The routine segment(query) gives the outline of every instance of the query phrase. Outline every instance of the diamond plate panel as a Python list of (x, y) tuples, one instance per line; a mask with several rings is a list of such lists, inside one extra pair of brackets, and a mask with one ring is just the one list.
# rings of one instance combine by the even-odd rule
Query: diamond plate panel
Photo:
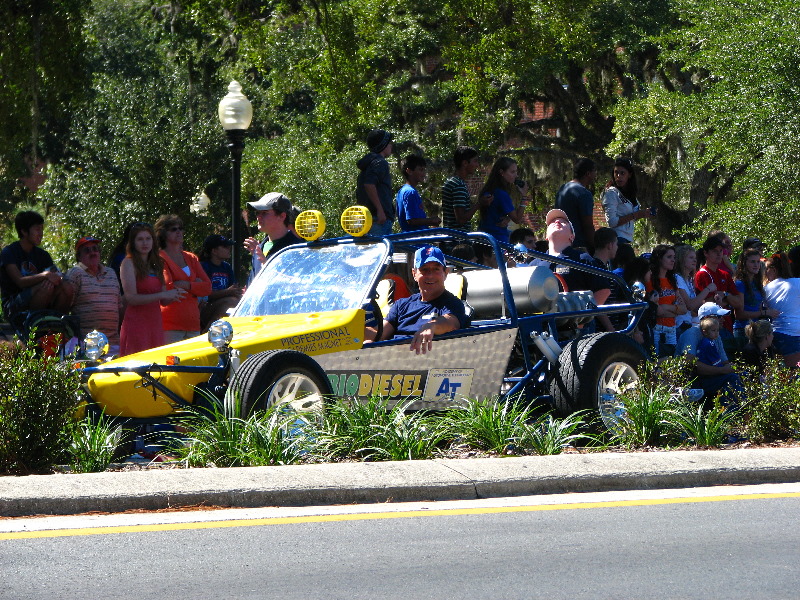
[[(484, 398), (498, 393), (517, 333), (516, 327), (497, 331), (480, 332), (455, 338), (434, 341), (431, 352), (418, 355), (409, 349), (409, 342), (393, 345), (366, 346), (360, 349), (315, 356), (315, 360), (329, 373), (340, 374), (342, 387), (351, 380), (354, 390), (358, 380), (361, 384), (359, 396), (371, 395), (362, 393), (369, 387), (365, 377), (372, 376), (377, 390), (381, 382), (385, 384), (384, 390), (391, 386), (398, 390), (404, 382), (425, 393), (422, 398), (409, 405), (409, 409), (437, 409), (446, 408), (464, 397)], [(463, 387), (450, 397), (435, 394), (444, 387), (448, 373)], [(408, 398), (398, 394), (390, 395), (391, 403), (405, 402)], [(415, 373), (422, 376), (418, 379), (413, 379)], [(374, 379), (383, 376), (381, 381)]]

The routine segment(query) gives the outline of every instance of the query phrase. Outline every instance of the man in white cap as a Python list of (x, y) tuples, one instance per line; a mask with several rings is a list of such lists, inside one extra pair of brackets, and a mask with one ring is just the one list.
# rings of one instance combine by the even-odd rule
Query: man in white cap
[(289, 228), (293, 207), (288, 197), (278, 192), (272, 192), (265, 195), (257, 201), (248, 203), (256, 212), (256, 216), (259, 231), (266, 234), (265, 239), (260, 243), (256, 238), (250, 237), (244, 241), (244, 246), (252, 255), (252, 269), (249, 281), (258, 273), (269, 256), (288, 246), (302, 242)]
[[(546, 239), (548, 243), (548, 254), (561, 258), (583, 263), (592, 266), (596, 266), (591, 255), (583, 253), (572, 247), (575, 236), (573, 226), (566, 213), (559, 209), (552, 209), (547, 213), (545, 221), (547, 226)], [(598, 306), (604, 304), (610, 295), (610, 280), (588, 272), (572, 268), (570, 266), (552, 263), (544, 259), (537, 259), (530, 263), (535, 266), (547, 266), (564, 279), (569, 291), (588, 290), (593, 292), (595, 301)]]
[[(685, 331), (678, 340), (675, 355), (680, 356), (685, 354), (694, 359), (697, 374), (696, 385), (704, 390), (706, 398), (712, 398), (719, 392), (728, 389), (737, 395), (743, 393), (743, 387), (739, 376), (735, 373), (728, 360), (721, 338), (717, 336), (713, 341), (722, 362), (721, 366), (715, 366), (696, 360), (698, 355), (698, 346), (704, 338), (699, 325), (694, 325)], [(701, 320), (706, 317), (715, 317), (720, 319), (731, 311), (722, 308), (713, 302), (705, 302), (698, 310), (698, 316)]]
[(390, 309), (384, 320), (381, 340), (386, 340), (396, 336), (412, 336), (411, 350), (424, 354), (431, 349), (434, 336), (469, 326), (469, 321), (462, 301), (445, 289), (444, 283), (448, 273), (444, 255), (440, 249), (434, 246), (424, 246), (415, 252), (413, 276), (419, 287), (419, 293), (397, 300)]

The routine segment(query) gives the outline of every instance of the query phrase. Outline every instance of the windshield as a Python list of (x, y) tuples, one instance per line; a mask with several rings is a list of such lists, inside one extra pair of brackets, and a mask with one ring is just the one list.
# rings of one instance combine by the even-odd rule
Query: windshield
[(366, 298), (371, 282), (375, 280), (388, 248), (383, 243), (371, 244), (340, 244), (328, 246), (290, 248), (280, 253), (268, 262), (247, 290), (233, 316), (257, 316), (306, 313), (361, 308)]

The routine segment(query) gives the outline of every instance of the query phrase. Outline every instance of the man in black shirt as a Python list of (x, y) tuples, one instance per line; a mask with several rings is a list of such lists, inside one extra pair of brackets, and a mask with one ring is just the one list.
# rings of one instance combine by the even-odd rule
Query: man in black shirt
[(256, 212), (259, 231), (267, 234), (263, 241), (259, 243), (257, 239), (250, 237), (244, 241), (244, 246), (252, 255), (252, 269), (248, 283), (256, 276), (269, 257), (286, 247), (303, 241), (289, 229), (289, 225), (293, 207), (288, 197), (278, 192), (270, 192), (257, 201), (248, 203)]
[(0, 290), (2, 290), (2, 304), (7, 317), (26, 310), (37, 310), (50, 308), (64, 313), (68, 312), (72, 302), (74, 291), (72, 284), (63, 280), (62, 275), (55, 266), (49, 253), (39, 247), (42, 243), (44, 218), (34, 211), (24, 211), (17, 214), (14, 224), (20, 240), (5, 247), (0, 254)]
[[(575, 236), (572, 224), (564, 211), (557, 209), (553, 209), (548, 212), (546, 217), (548, 249), (548, 254), (558, 257), (595, 266), (594, 259), (588, 254), (579, 251), (572, 247)], [(533, 260), (531, 265), (539, 265), (548, 266), (555, 273), (562, 277), (570, 291), (588, 290), (594, 293), (595, 302), (598, 306), (605, 303), (610, 293), (609, 285), (610, 281), (588, 272), (576, 269), (567, 265), (552, 263), (544, 259)]]

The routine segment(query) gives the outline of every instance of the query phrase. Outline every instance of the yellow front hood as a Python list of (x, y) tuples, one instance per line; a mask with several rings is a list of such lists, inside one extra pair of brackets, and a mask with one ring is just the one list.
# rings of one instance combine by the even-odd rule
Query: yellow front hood
[[(364, 322), (364, 310), (352, 309), (320, 313), (256, 317), (226, 318), (233, 326), (234, 336), (230, 346), (240, 351), (242, 363), (253, 354), (267, 350), (286, 349), (297, 350), (310, 356), (360, 348), (363, 344)], [(174, 409), (171, 402), (152, 387), (142, 388), (140, 377), (133, 373), (116, 374), (95, 374), (88, 380), (88, 389), (94, 401), (110, 415), (142, 418), (169, 415)], [(206, 334), (191, 339), (129, 355), (104, 364), (110, 366), (141, 365), (166, 365), (168, 356), (178, 357), (180, 366), (216, 366), (220, 355), (208, 342)], [(150, 371), (156, 379), (186, 401), (192, 402), (195, 386), (208, 380), (209, 373), (160, 373), (157, 367)]]

